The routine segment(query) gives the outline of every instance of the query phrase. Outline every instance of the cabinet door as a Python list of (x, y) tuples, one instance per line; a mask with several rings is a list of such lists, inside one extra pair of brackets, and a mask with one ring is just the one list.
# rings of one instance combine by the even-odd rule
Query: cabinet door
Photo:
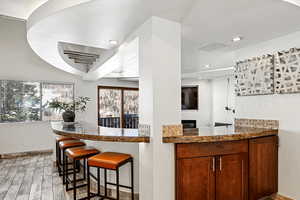
[(278, 136), (271, 136), (269, 137), (259, 138), (250, 140), (249, 145), (249, 160), (250, 164), (249, 175), (249, 200), (256, 200), (263, 197), (270, 195), (277, 192), (278, 182)]
[(237, 154), (218, 156), (218, 163), (216, 171), (216, 200), (247, 200), (248, 198), (248, 154), (246, 153), (241, 153)]
[(177, 195), (177, 200), (215, 200), (215, 171), (214, 173), (215, 165), (215, 157), (196, 157), (198, 158), (178, 159), (176, 164), (177, 166), (176, 176), (177, 178), (176, 184), (177, 192), (176, 197)]

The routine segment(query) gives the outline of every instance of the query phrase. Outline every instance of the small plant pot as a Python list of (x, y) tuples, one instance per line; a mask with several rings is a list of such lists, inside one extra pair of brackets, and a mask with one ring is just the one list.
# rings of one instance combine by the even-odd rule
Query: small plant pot
[(74, 122), (75, 120), (75, 113), (72, 111), (66, 111), (62, 113), (62, 115), (64, 122)]

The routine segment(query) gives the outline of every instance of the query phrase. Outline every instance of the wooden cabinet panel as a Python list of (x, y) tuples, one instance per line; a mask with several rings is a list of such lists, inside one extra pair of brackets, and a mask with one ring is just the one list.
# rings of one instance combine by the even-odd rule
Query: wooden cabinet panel
[(256, 200), (260, 198), (264, 197), (277, 192), (278, 190), (278, 136), (272, 136), (270, 137), (265, 137), (261, 138), (253, 139), (249, 141), (249, 163), (250, 167), (249, 172), (249, 200)]
[(221, 155), (238, 153), (243, 152), (248, 152), (248, 142), (247, 140), (243, 140), (241, 141), (234, 141), (222, 142), (202, 143), (196, 143), (180, 144), (176, 144), (176, 154), (177, 158), (188, 158), (204, 156)]
[(241, 153), (240, 154), (236, 154), (221, 156), (218, 157), (218, 163), (216, 173), (216, 200), (243, 200), (247, 200), (248, 198), (248, 153)]
[(176, 196), (177, 200), (251, 200), (256, 200), (277, 192), (278, 188), (278, 136), (269, 136), (249, 140), (226, 142), (200, 143), (180, 144), (176, 144)]
[(215, 174), (213, 170), (214, 157), (198, 157), (200, 158), (185, 159), (181, 159), (177, 160), (177, 172), (176, 170), (177, 176), (177, 200), (215, 200)]

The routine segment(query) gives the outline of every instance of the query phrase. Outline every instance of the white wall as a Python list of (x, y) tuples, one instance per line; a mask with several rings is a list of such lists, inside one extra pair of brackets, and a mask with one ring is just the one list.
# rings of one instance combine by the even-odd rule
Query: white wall
[[(300, 192), (299, 188), (300, 182), (300, 150), (299, 146), (300, 142), (300, 125), (298, 116), (300, 112), (300, 94), (288, 94), (284, 95), (268, 95), (262, 96), (240, 97), (236, 97), (236, 103), (237, 117), (265, 119), (275, 119), (280, 121), (280, 131), (279, 135), (280, 139), (279, 156), (279, 193), (296, 199), (300, 199)], [(300, 47), (300, 32), (299, 32), (265, 42), (246, 48), (241, 49), (235, 52), (235, 60), (241, 60), (252, 57), (274, 52), (280, 50), (286, 50), (293, 47)]]
[(182, 86), (198, 86), (198, 105), (199, 109), (197, 110), (182, 110), (181, 114), (182, 118), (182, 120), (197, 120), (197, 127), (209, 126), (212, 125), (212, 85), (210, 80), (201, 80), (197, 81), (193, 80), (183, 80), (182, 82)]
[[(212, 81), (212, 121), (213, 123), (218, 122), (229, 123), (233, 123), (234, 119), (234, 113), (231, 111), (226, 111), (225, 108), (227, 106), (234, 109), (235, 108), (235, 104), (234, 85), (233, 78), (231, 77), (222, 77), (224, 78), (220, 78), (214, 79)], [(229, 78), (229, 86), (228, 83), (228, 78)]]

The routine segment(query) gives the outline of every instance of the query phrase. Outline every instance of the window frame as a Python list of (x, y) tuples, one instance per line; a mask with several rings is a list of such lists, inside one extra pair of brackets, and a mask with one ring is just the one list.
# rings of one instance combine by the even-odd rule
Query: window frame
[(39, 87), (40, 93), (39, 91), (40, 97), (40, 120), (24, 121), (6, 122), (0, 122), (0, 126), (2, 124), (8, 124), (19, 123), (23, 124), (30, 123), (39, 123), (48, 122), (52, 120), (43, 120), (43, 108), (42, 110), (43, 104), (42, 100), (43, 96), (43, 91), (42, 93), (43, 84), (61, 85), (72, 85), (73, 91), (73, 95), (72, 99), (74, 103), (75, 99), (75, 83), (73, 82), (54, 81), (42, 80), (24, 80), (14, 79), (16, 80), (10, 79), (0, 78), (0, 81), (8, 81), (25, 82), (32, 82), (39, 83)]
[(114, 86), (110, 86), (98, 85), (97, 88), (97, 116), (98, 126), (101, 126), (99, 125), (100, 123), (100, 89), (112, 89), (121, 90), (121, 109), (120, 124), (120, 128), (124, 128), (125, 127), (124, 120), (123, 120), (125, 115), (124, 114), (124, 91), (128, 90), (135, 91), (139, 91), (139, 88), (129, 87)]

